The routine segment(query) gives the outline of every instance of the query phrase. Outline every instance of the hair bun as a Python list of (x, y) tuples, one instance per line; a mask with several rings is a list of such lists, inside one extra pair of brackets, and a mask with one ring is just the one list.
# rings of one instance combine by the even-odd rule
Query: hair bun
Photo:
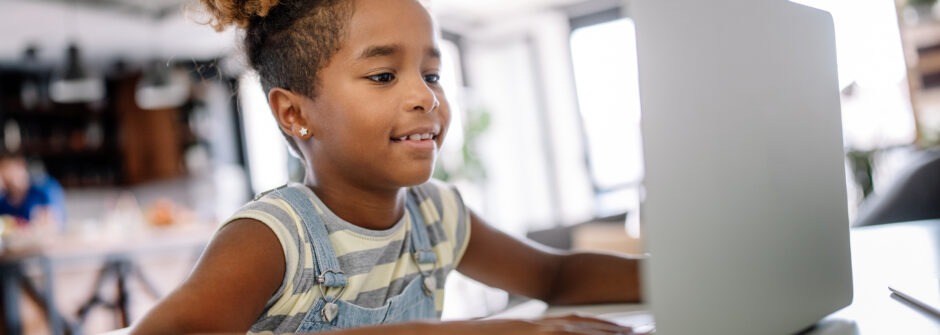
[(257, 16), (262, 17), (267, 16), (273, 7), (277, 6), (280, 0), (201, 0), (205, 10), (209, 17), (208, 23), (217, 30), (221, 31), (227, 26), (234, 25), (240, 28), (246, 28), (251, 18)]

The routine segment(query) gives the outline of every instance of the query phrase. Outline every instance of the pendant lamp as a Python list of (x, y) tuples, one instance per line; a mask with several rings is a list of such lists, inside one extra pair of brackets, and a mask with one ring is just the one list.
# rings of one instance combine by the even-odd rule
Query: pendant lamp
[(104, 83), (102, 78), (90, 75), (82, 62), (79, 48), (76, 43), (71, 43), (67, 49), (65, 65), (58, 77), (53, 79), (50, 85), (50, 98), (54, 101), (60, 103), (80, 103), (100, 101), (104, 97), (105, 93)]
[(159, 61), (152, 61), (145, 69), (142, 77), (139, 81), (135, 93), (135, 100), (137, 105), (142, 109), (154, 110), (155, 109), (170, 109), (182, 106), (188, 99), (190, 95), (190, 80), (186, 72), (177, 69), (168, 63)]
[(45, 85), (42, 84), (42, 79), (40, 67), (38, 60), (38, 47), (30, 45), (24, 52), (24, 56), (21, 65), (25, 73), (24, 78), (20, 86), (20, 101), (23, 108), (27, 110), (31, 110), (37, 107), (40, 103), (45, 101), (47, 93)]

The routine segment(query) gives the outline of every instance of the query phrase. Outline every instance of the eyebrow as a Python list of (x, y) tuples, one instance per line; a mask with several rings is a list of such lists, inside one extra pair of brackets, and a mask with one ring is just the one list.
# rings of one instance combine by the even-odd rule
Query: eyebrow
[[(364, 59), (389, 56), (396, 54), (402, 49), (400, 45), (394, 44), (390, 45), (385, 45), (371, 46), (362, 51), (357, 59)], [(435, 47), (431, 47), (426, 50), (426, 55), (437, 60), (441, 58), (441, 53), (439, 49)]]

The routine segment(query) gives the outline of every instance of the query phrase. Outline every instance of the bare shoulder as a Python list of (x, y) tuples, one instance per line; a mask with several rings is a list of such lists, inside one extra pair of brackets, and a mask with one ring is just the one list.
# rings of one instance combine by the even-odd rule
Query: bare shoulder
[[(207, 252), (213, 247), (225, 247), (234, 244), (242, 249), (252, 249), (250, 250), (242, 250), (247, 252), (258, 251), (262, 251), (266, 249), (275, 249), (280, 252), (280, 244), (274, 231), (267, 225), (255, 219), (247, 218), (238, 218), (226, 224), (218, 230), (207, 248)], [(255, 245), (245, 245), (250, 243)], [(253, 248), (245, 248), (249, 246)]]
[(268, 272), (276, 270), (279, 264), (280, 273), (283, 274), (284, 257), (280, 243), (274, 232), (265, 224), (257, 220), (246, 218), (233, 220), (220, 229), (213, 238), (197, 265), (196, 270), (203, 266), (234, 266), (243, 271), (257, 270)]

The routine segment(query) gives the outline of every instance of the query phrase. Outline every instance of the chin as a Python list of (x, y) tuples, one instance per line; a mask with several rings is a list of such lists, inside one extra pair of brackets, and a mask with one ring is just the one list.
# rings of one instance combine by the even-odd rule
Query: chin
[(404, 187), (408, 187), (420, 185), (428, 182), (431, 178), (434, 169), (430, 167), (422, 170), (412, 170), (405, 174), (400, 175), (399, 182)]
[(406, 188), (407, 187), (417, 186), (423, 184), (427, 182), (431, 179), (431, 175), (429, 172), (428, 174), (418, 177), (410, 178), (404, 182)]

